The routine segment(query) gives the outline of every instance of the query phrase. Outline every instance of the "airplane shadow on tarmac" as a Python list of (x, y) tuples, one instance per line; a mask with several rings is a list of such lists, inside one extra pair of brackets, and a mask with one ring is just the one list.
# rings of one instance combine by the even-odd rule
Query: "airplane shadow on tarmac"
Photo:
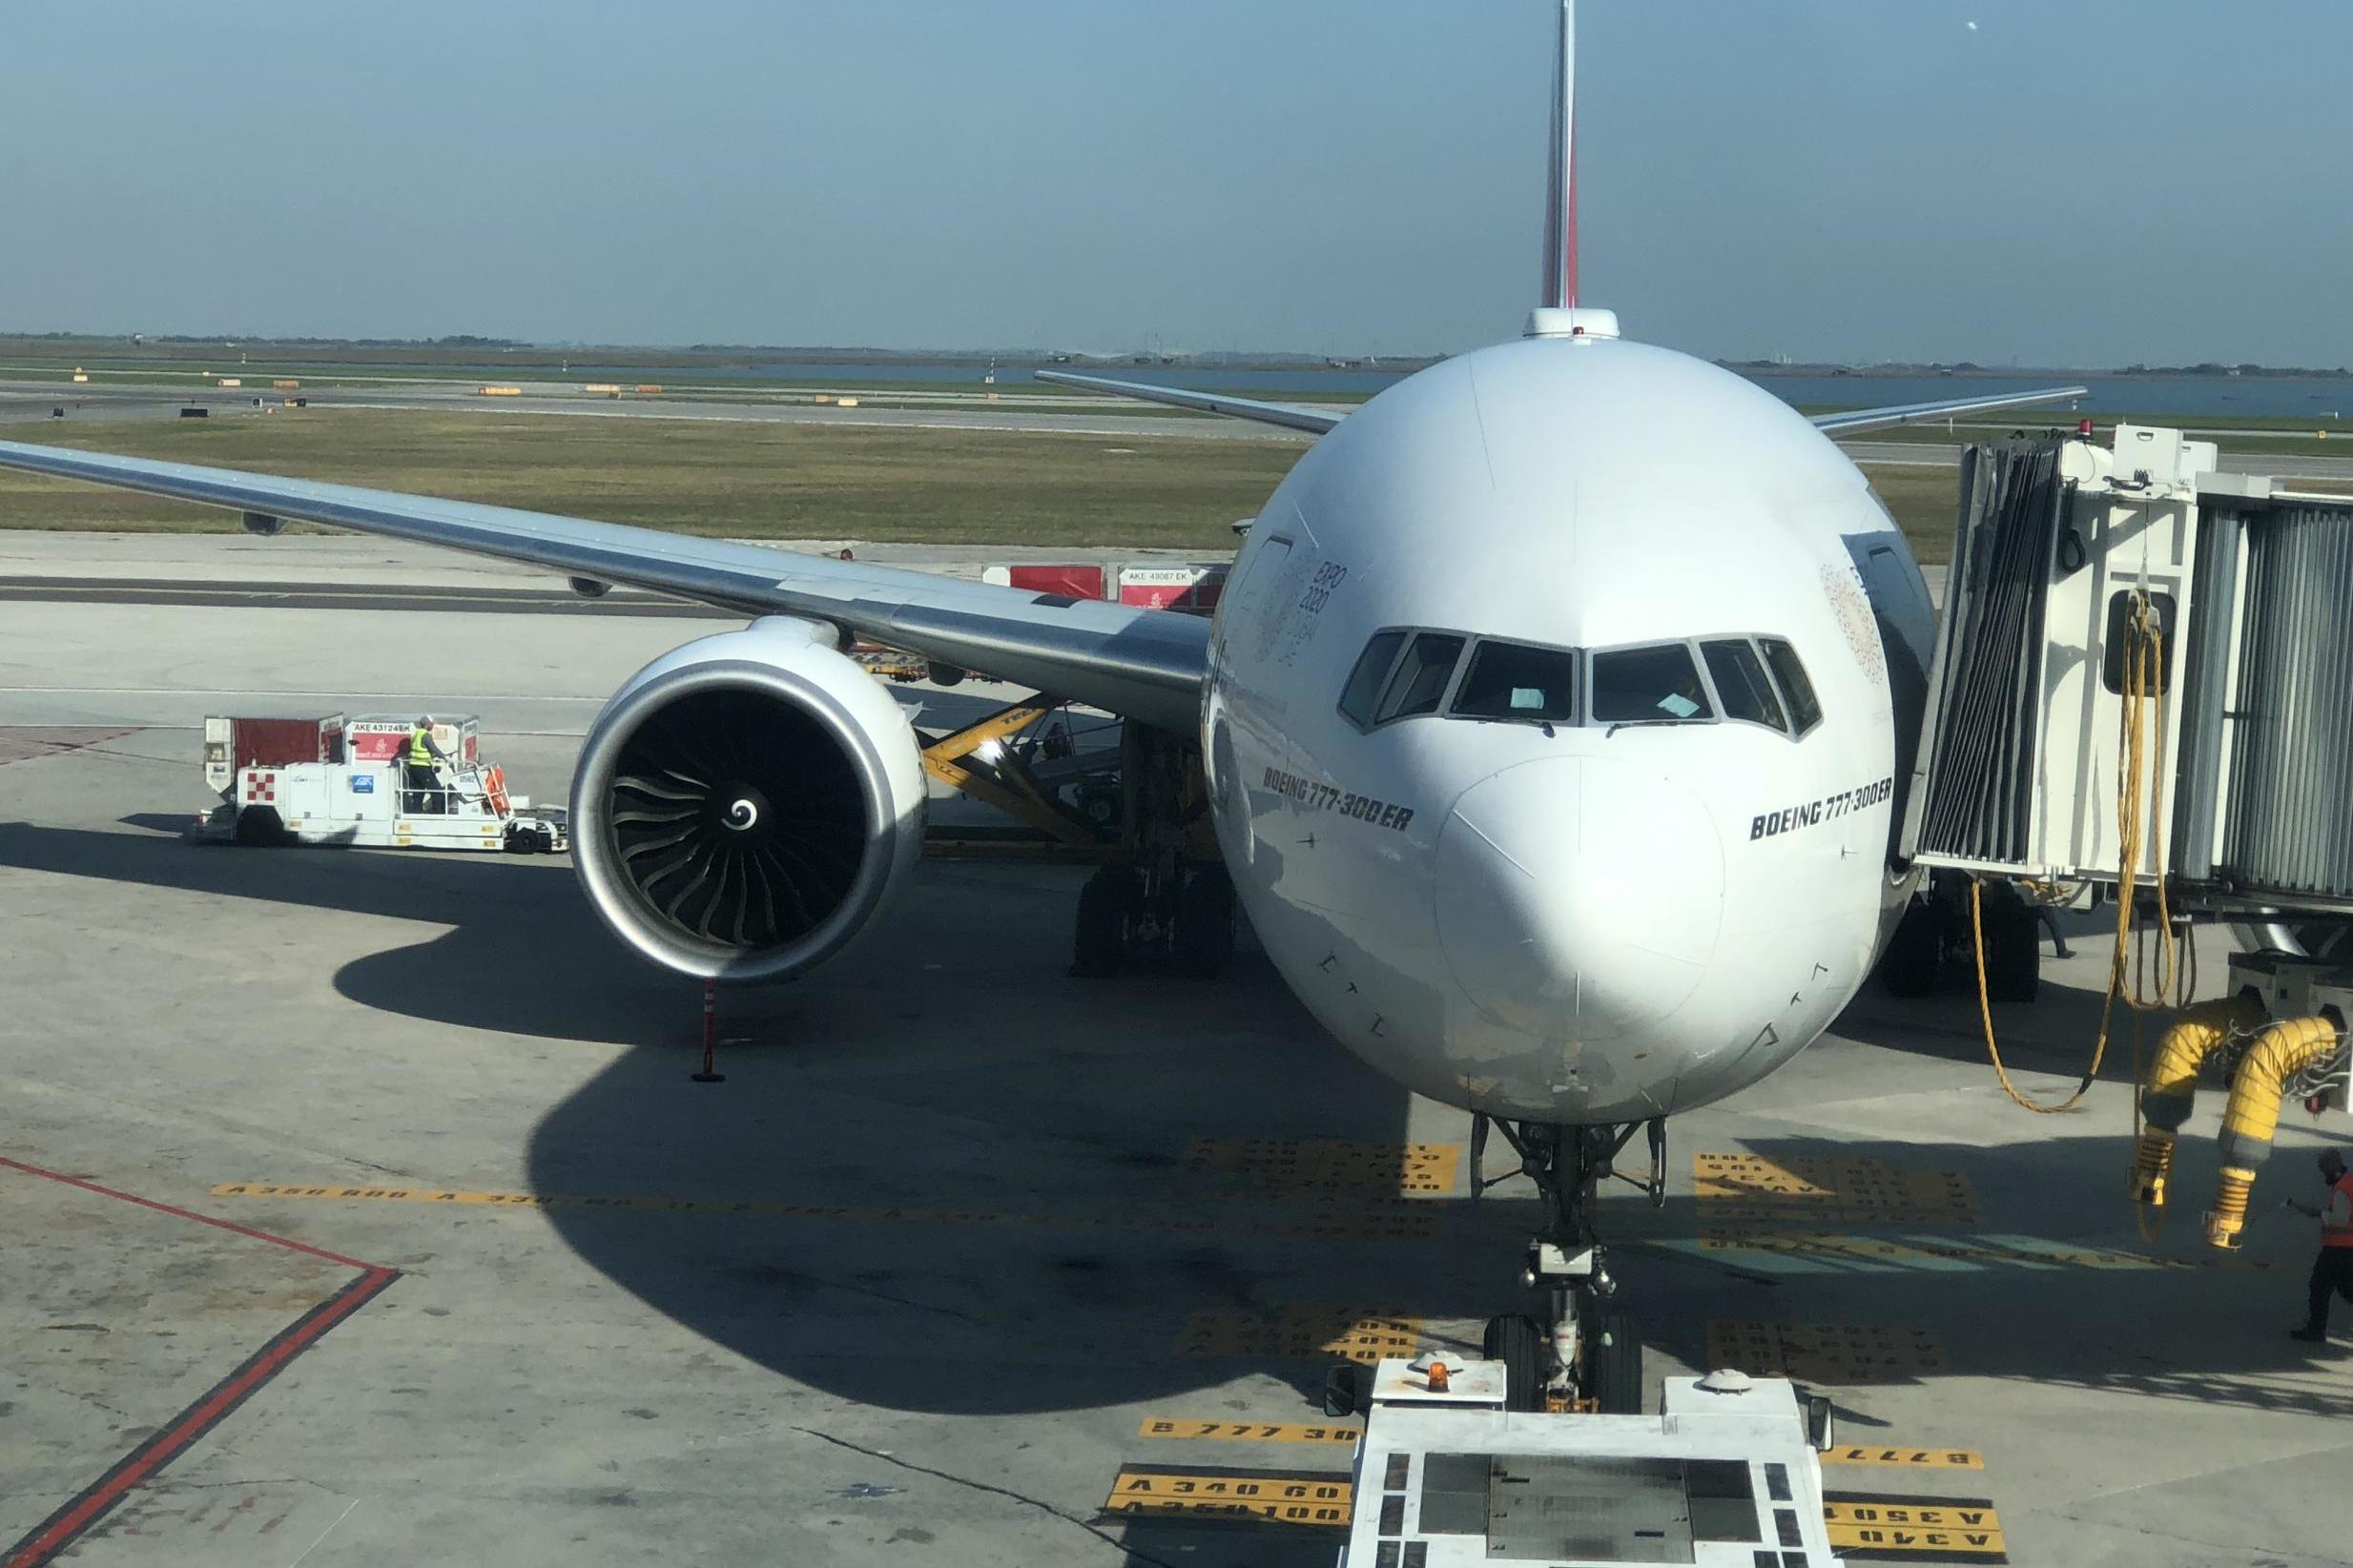
[[(1423, 1239), (1307, 1233), (1355, 1206), (1318, 1209), (1187, 1168), (1195, 1138), (1403, 1139), (1405, 1096), (1325, 1038), (1262, 959), (1246, 959), (1214, 985), (1152, 975), (1084, 985), (1063, 976), (1073, 869), (930, 863), (873, 938), (801, 984), (724, 998), (718, 1084), (695, 1084), (700, 987), (630, 959), (593, 918), (566, 866), (547, 860), (193, 847), (165, 836), (0, 823), (0, 865), (448, 925), (431, 939), (353, 959), (335, 978), (343, 996), (392, 1015), (549, 1042), (631, 1045), (540, 1120), (527, 1151), (533, 1191), (632, 1200), (633, 1207), (549, 1206), (545, 1217), (586, 1263), (666, 1315), (744, 1359), (841, 1399), (913, 1412), (1001, 1415), (1167, 1400), (1168, 1412), (1216, 1416), (1198, 1395), (1251, 1371), (1286, 1377), (1307, 1397), (1322, 1367), (1249, 1353), (1188, 1354), (1193, 1312), (1268, 1323), (1318, 1307), (1471, 1320), (1511, 1305), (1506, 1274), (1531, 1207), (1508, 1186), (1483, 1206), (1437, 1202), (1438, 1225)], [(1603, 1219), (1645, 1341), (1697, 1366), (1710, 1318), (1917, 1327), (1944, 1336), (1947, 1375), (2352, 1416), (2353, 1393), (2309, 1377), (2316, 1360), (2280, 1332), (2301, 1310), (2309, 1238), (2275, 1204), (2311, 1185), (2308, 1155), (2292, 1138), (2265, 1175), (2245, 1255), (2214, 1253), (2197, 1235), (2196, 1213), (2215, 1178), (2209, 1106), (2181, 1148), (2173, 1230), (2152, 1246), (2136, 1237), (2122, 1185), (2131, 1146), (2121, 1083), (2105, 1083), (2087, 1113), (1995, 1145), (1749, 1136), (1746, 1147), (1772, 1160), (1836, 1153), (1967, 1176), (1982, 1213), (1962, 1242), (2026, 1235), (2168, 1264), (1991, 1262), (1958, 1266), (1927, 1248), (1889, 1260), (1823, 1254), (1793, 1272), (1765, 1254), (1691, 1250), (1703, 1210), (1687, 1196), (1654, 1213), (1634, 1196), (1606, 1200)], [(1921, 1050), (1919, 1020), (1869, 1001), (1839, 1025), (1847, 1040)], [(2087, 1045), (2099, 995), (2046, 986), (2055, 1038)], [(1867, 1387), (1840, 1392), (1849, 1421), (1870, 1426)], [(1929, 1053), (1982, 1049), (1954, 1024)]]
[[(348, 960), (334, 977), (341, 996), (388, 1014), (549, 1043), (630, 1046), (543, 1116), (526, 1151), (533, 1192), (630, 1201), (632, 1207), (547, 1206), (545, 1217), (584, 1261), (660, 1311), (740, 1356), (844, 1399), (903, 1410), (983, 1414), (1091, 1408), (1218, 1386), (1264, 1357), (1182, 1354), (1189, 1313), (1213, 1310), (1272, 1324), (1288, 1310), (1329, 1305), (1444, 1316), (1481, 1309), (1411, 1245), (1362, 1236), (1320, 1237), (1333, 1208), (1187, 1168), (1194, 1139), (1323, 1138), (1377, 1144), (1402, 1141), (1407, 1096), (1325, 1037), (1261, 957), (1244, 956), (1215, 983), (1146, 972), (1105, 983), (1067, 978), (1068, 924), (1082, 869), (929, 862), (873, 934), (818, 973), (792, 985), (721, 993), (719, 1084), (697, 1084), (701, 986), (628, 955), (590, 912), (567, 864), (551, 859), (196, 846), (171, 836), (0, 823), (0, 865), (447, 926), (434, 937)], [(1306, 1399), (1324, 1369), (1311, 1360), (1288, 1367)], [(454, 1172), (420, 1174), (441, 1186), (479, 1186)]]

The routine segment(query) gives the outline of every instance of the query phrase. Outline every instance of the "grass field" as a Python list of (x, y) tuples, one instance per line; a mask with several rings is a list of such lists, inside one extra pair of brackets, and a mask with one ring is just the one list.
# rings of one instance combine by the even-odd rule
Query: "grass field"
[[(130, 422), (29, 432), (56, 444), (264, 471), (719, 536), (1065, 547), (1231, 548), (1231, 522), (1253, 515), (1301, 450), (1286, 443), (1029, 433), (394, 411), (317, 409), (208, 422)], [(0, 470), (0, 528), (235, 531), (233, 513)], [(1889, 466), (1867, 469), (1925, 562), (1945, 559), (1953, 517), (1955, 472), (1942, 467)]]
[[(874, 541), (1231, 548), (1230, 523), (1252, 515), (1301, 451), (1291, 444), (1026, 433), (449, 413), (316, 409), (200, 422), (142, 421), (26, 432), (48, 442), (138, 456), (252, 469), (714, 535)], [(233, 513), (0, 471), (0, 526), (89, 529), (236, 530)]]

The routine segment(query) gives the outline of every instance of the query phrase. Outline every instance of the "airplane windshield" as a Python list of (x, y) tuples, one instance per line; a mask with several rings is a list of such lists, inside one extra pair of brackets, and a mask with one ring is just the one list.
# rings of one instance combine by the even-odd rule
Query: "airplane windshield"
[(1391, 679), (1375, 718), (1376, 723), (1436, 712), (1466, 640), (1457, 634), (1424, 632), (1415, 636)]
[(1569, 650), (1482, 640), (1474, 653), (1466, 674), (1449, 711), (1451, 716), (1503, 721), (1553, 723), (1573, 723), (1576, 710), (1577, 656)]
[(1451, 719), (1553, 726), (1682, 725), (1732, 721), (1755, 724), (1787, 737), (1802, 737), (1821, 720), (1819, 704), (1794, 648), (1786, 640), (1740, 634), (1598, 650), (1534, 645), (1444, 630), (1389, 628), (1372, 633), (1346, 679), (1337, 711), (1359, 730), (1372, 731), (1400, 719), (1442, 713)]
[(1713, 718), (1713, 710), (1687, 644), (1677, 643), (1598, 653), (1592, 656), (1592, 719), (1597, 724), (1702, 722)]
[(1788, 704), (1796, 733), (1803, 736), (1818, 722), (1822, 715), (1818, 701), (1794, 647), (1786, 640), (1764, 637), (1761, 642), (1765, 657)]
[(1703, 645), (1703, 656), (1726, 718), (1760, 724), (1785, 733), (1789, 730), (1779, 699), (1753, 645), (1745, 638), (1711, 640)]

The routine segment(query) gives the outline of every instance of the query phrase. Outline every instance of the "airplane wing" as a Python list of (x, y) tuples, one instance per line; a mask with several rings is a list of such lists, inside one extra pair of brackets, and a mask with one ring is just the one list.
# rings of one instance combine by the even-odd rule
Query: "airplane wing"
[(1203, 617), (954, 580), (933, 574), (539, 512), (196, 465), (0, 442), (0, 466), (153, 494), (246, 513), (250, 520), (295, 520), (541, 566), (573, 577), (652, 589), (745, 612), (800, 615), (919, 655), (1181, 731), (1194, 724), (1207, 670), (1208, 624)]
[(1931, 420), (1968, 413), (2040, 404), (2083, 397), (2088, 389), (2078, 385), (1929, 402), (1838, 412), (1810, 417), (1813, 426), (1827, 433), (1837, 434), (1868, 428)]
[(1040, 369), (1032, 374), (1039, 380), (1204, 412), (1214, 413), (1319, 434), (1327, 432), (1338, 424), (1343, 415), (1247, 399)]

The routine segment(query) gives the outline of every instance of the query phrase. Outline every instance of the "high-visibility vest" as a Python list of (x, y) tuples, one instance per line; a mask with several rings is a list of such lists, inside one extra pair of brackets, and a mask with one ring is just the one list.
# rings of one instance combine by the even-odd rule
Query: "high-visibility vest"
[(430, 731), (423, 727), (418, 727), (413, 730), (408, 741), (406, 754), (407, 765), (421, 768), (433, 767), (435, 759), (430, 744)]
[[(2326, 1248), (2353, 1248), (2353, 1230), (2340, 1231), (2322, 1231), (2322, 1246)], [(2353, 1205), (2353, 1172), (2349, 1172), (2334, 1184), (2329, 1207), (2333, 1208), (2335, 1198), (2341, 1194), (2347, 1199), (2349, 1205)]]

